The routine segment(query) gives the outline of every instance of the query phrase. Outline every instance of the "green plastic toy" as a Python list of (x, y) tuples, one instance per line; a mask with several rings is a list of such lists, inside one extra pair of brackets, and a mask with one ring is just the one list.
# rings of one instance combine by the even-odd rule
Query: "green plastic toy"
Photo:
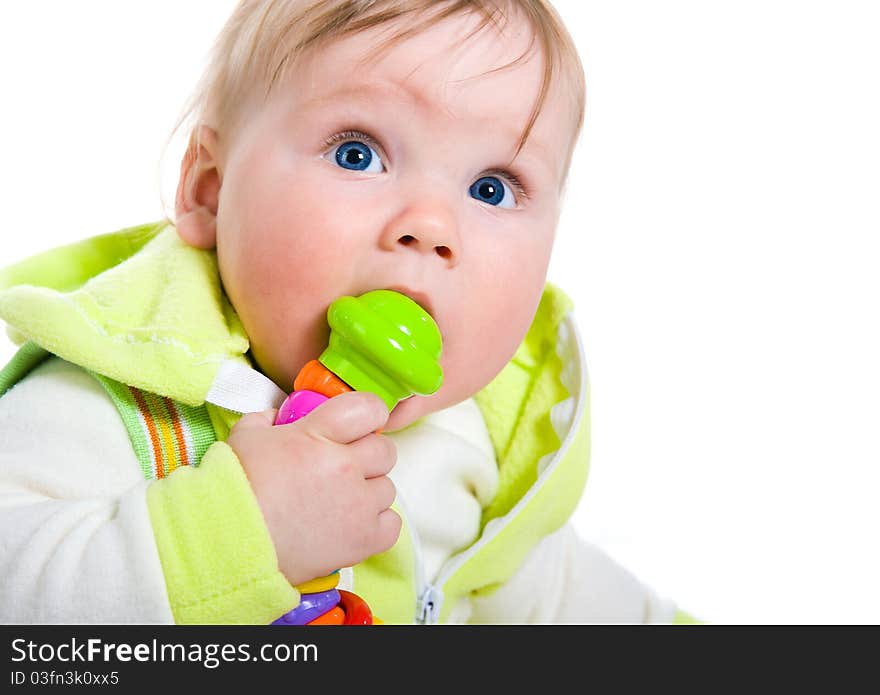
[(390, 411), (400, 401), (412, 395), (431, 395), (442, 386), (443, 374), (439, 362), (442, 352), (441, 334), (432, 317), (414, 301), (405, 295), (389, 290), (375, 290), (357, 297), (341, 297), (330, 305), (327, 316), (331, 331), (328, 348), (318, 358), (322, 364), (355, 390), (373, 392), (384, 400)]

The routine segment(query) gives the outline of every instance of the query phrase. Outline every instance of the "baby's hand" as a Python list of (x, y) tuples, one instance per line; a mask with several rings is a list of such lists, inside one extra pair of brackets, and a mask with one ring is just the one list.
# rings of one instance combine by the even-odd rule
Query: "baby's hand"
[(276, 549), (280, 569), (293, 585), (326, 575), (341, 567), (351, 566), (394, 545), (401, 529), (401, 519), (390, 507), (395, 497), (395, 487), (387, 475), (396, 462), (396, 447), (388, 437), (373, 433), (385, 425), (390, 414), (383, 401), (369, 392), (349, 392), (330, 399), (304, 417), (290, 424), (274, 427), (275, 410), (244, 415), (230, 432), (227, 442), (237, 454), (259, 503)]

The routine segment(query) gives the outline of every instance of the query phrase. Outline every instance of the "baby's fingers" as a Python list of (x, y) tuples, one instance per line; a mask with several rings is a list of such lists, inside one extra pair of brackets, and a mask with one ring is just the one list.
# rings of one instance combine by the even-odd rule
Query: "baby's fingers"
[(263, 411), (244, 414), (235, 425), (236, 430), (251, 429), (258, 429), (273, 426), (278, 411), (275, 409), (268, 409)]
[(389, 411), (383, 400), (374, 394), (367, 392), (357, 392), (353, 391), (336, 396), (323, 403), (301, 420), (307, 431), (314, 436), (342, 444), (348, 444), (382, 428), (388, 420)]
[(396, 543), (400, 533), (402, 525), (401, 517), (392, 509), (387, 509), (380, 513), (378, 518), (375, 553), (385, 552), (391, 548)]
[(375, 504), (376, 512), (381, 513), (390, 508), (396, 497), (396, 487), (388, 476), (383, 476), (367, 480), (368, 494), (370, 498)]
[(369, 434), (359, 440), (346, 446), (351, 453), (352, 457), (356, 460), (365, 478), (369, 479), (387, 475), (393, 468), (397, 459), (397, 449), (395, 443), (388, 436), (373, 434)]

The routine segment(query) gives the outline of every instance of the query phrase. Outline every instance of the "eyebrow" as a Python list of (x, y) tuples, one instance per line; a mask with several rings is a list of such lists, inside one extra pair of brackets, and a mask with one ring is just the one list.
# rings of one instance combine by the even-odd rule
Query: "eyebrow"
[(385, 99), (390, 98), (399, 99), (403, 97), (426, 110), (436, 109), (437, 105), (423, 92), (412, 87), (390, 82), (385, 83), (371, 82), (365, 82), (355, 85), (347, 85), (314, 97), (300, 104), (304, 108), (314, 108), (341, 96), (367, 101), (371, 101), (377, 98)]

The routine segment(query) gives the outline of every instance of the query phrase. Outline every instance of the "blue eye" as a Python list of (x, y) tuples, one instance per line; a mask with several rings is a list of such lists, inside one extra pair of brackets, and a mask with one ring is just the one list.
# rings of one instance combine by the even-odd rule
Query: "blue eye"
[(515, 207), (516, 201), (512, 192), (508, 186), (500, 179), (494, 176), (483, 176), (472, 184), (469, 190), (471, 197), (487, 204), (504, 208), (511, 208)]
[(333, 154), (336, 162), (340, 167), (350, 170), (371, 173), (375, 173), (383, 171), (382, 161), (379, 155), (369, 146), (362, 142), (356, 141), (348, 141), (338, 146)]

